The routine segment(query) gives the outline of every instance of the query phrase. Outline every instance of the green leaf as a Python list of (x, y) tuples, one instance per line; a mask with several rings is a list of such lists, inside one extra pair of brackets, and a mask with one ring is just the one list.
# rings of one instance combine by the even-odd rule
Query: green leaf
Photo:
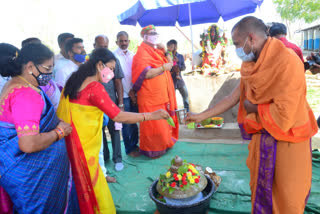
[(175, 178), (171, 177), (167, 179), (167, 182), (170, 183), (170, 182), (175, 180), (173, 179)]
[(175, 159), (174, 157), (171, 161), (171, 165), (174, 165), (175, 161)]
[(158, 200), (164, 203), (166, 203), (166, 200), (163, 198), (158, 198)]
[(164, 186), (162, 188), (162, 192), (164, 192), (167, 188), (168, 187)]
[(172, 194), (176, 189), (170, 186), (169, 189), (169, 194)]
[(160, 174), (159, 179), (161, 180), (165, 180), (166, 178), (167, 177), (163, 174)]
[(170, 118), (167, 119), (168, 124), (173, 127), (175, 128), (175, 125), (173, 120), (171, 116)]
[(178, 173), (182, 175), (188, 171), (188, 165), (186, 164), (184, 164), (178, 168)]

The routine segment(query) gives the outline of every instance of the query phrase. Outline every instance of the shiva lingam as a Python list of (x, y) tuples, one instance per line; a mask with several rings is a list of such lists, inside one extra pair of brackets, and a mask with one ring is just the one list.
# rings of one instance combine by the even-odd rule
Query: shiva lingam
[(195, 196), (201, 192), (207, 185), (207, 180), (205, 176), (196, 169), (194, 164), (189, 163), (185, 162), (178, 156), (176, 156), (171, 163), (172, 164), (168, 171), (164, 175), (160, 175), (160, 180), (157, 185), (157, 190), (160, 194), (166, 198), (166, 201), (170, 202), (170, 199), (184, 199), (189, 198)]
[[(216, 191), (217, 187), (211, 179), (211, 175), (215, 174), (218, 183), (218, 177), (211, 169), (210, 174), (205, 175), (205, 174), (202, 170), (201, 166), (193, 164), (181, 159), (178, 155), (171, 161), (171, 165), (168, 171), (164, 174), (160, 174), (160, 178), (151, 185), (149, 192), (150, 197), (156, 204), (159, 212), (168, 214), (173, 213), (205, 213), (209, 207), (210, 201), (212, 194)], [(220, 184), (221, 179), (219, 181)]]

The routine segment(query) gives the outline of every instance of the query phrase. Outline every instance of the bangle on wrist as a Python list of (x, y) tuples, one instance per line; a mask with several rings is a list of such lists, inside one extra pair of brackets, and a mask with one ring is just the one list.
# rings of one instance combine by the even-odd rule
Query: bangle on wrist
[(142, 122), (146, 121), (146, 118), (144, 113), (142, 113), (143, 117), (143, 121)]
[(58, 136), (58, 140), (61, 140), (64, 136), (64, 131), (59, 127), (53, 130), (56, 132)]
[(123, 106), (124, 108), (124, 104), (119, 104), (118, 107), (122, 108)]
[(164, 66), (162, 64), (161, 66), (163, 73), (165, 70)]

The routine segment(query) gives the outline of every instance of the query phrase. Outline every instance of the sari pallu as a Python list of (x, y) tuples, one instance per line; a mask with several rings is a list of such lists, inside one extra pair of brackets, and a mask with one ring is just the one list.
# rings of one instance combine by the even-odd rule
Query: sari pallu
[(99, 164), (99, 157), (98, 157), (102, 142), (103, 112), (98, 107), (78, 104), (70, 102), (69, 99), (64, 97), (62, 91), (62, 95), (57, 113), (60, 118), (71, 124), (73, 130), (70, 135), (66, 137), (68, 155), (71, 163), (73, 176), (77, 192), (79, 203), (81, 213), (91, 214), (98, 213), (116, 213), (115, 207), (112, 198), (106, 179)]
[(152, 112), (161, 109), (168, 111), (175, 124), (175, 128), (169, 126), (165, 120), (151, 121), (140, 122), (140, 152), (145, 155), (150, 157), (154, 157), (162, 155), (170, 148), (173, 146), (178, 139), (179, 133), (179, 125), (175, 110), (177, 110), (177, 106), (174, 86), (170, 71), (165, 71), (157, 76), (150, 79), (145, 78), (147, 72), (152, 68), (157, 68), (168, 62), (162, 50), (157, 49), (156, 50), (143, 42), (138, 48), (137, 52), (133, 59), (132, 70), (132, 78), (133, 88), (137, 93), (137, 100), (139, 112)]
[[(33, 153), (24, 153), (19, 149), (17, 132), (13, 124), (4, 122), (0, 122), (0, 184), (9, 195), (13, 203), (13, 207), (16, 212), (25, 214), (32, 213), (66, 213), (70, 191), (71, 181), (69, 174), (70, 167), (66, 150), (64, 139), (55, 142), (46, 149), (42, 151)], [(45, 103), (40, 122), (40, 133), (47, 132), (53, 130), (59, 122), (52, 105), (46, 95), (42, 94)]]

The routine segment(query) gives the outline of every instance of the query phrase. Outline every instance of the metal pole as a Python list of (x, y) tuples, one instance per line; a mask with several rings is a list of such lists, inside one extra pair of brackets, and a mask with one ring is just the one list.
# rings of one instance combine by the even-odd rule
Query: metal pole
[(193, 61), (193, 55), (194, 51), (193, 40), (192, 25), (192, 21), (191, 10), (191, 6), (189, 2), (188, 6), (189, 12), (189, 19), (190, 27), (191, 37), (192, 49), (192, 53), (191, 57), (192, 61), (192, 69), (194, 68)]

